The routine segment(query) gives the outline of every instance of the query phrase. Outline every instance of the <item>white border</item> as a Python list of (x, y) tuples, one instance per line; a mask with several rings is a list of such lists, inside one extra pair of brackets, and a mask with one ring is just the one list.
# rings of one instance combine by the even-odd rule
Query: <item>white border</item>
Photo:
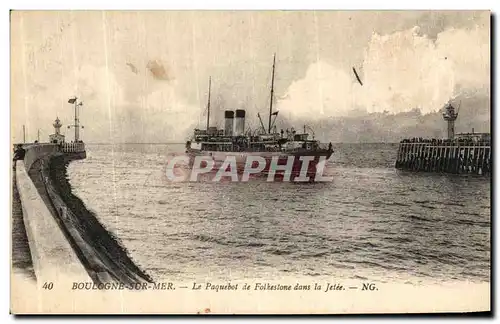
[(462, 9), (473, 10), (486, 10), (492, 8), (496, 2), (490, 0), (460, 1), (444, 1), (422, 0), (412, 2), (402, 1), (374, 1), (360, 0), (338, 1), (312, 0), (303, 1), (285, 0), (277, 0), (273, 1), (265, 0), (246, 0), (240, 1), (218, 0), (205, 1), (201, 0), (165, 1), (146, 0), (138, 1), (102, 1), (98, 0), (76, 1), (60, 1), (48, 0), (41, 2), (21, 0), (22, 1), (12, 1), (11, 9), (66, 9), (70, 10), (85, 9), (104, 9), (108, 10), (115, 9), (135, 10), (166, 9), (203, 9), (216, 10), (220, 9), (237, 10), (245, 10), (249, 9), (264, 10), (322, 10), (326, 9), (339, 10), (427, 10), (457, 10)]

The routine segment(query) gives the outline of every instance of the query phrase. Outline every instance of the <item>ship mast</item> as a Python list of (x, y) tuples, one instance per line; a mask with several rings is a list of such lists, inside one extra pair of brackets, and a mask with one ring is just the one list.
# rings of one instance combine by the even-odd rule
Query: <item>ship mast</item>
[(261, 118), (260, 113), (257, 114), (257, 115), (259, 119), (259, 121), (263, 131), (265, 132), (266, 129), (265, 128)]
[(207, 112), (207, 124), (206, 128), (208, 132), (209, 127), (210, 115), (210, 99), (211, 83), (211, 75), (209, 78), (209, 90), (208, 95)]
[(273, 62), (272, 75), (271, 90), (270, 107), (269, 114), (268, 129), (268, 133), (271, 133), (271, 126), (272, 110), (273, 102), (274, 84), (275, 65), (275, 57), (276, 55), (274, 53)]

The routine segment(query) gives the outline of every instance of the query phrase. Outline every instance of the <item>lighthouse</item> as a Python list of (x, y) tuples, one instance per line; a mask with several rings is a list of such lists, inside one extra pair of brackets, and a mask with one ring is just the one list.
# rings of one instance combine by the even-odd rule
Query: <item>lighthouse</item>
[(448, 124), (447, 132), (448, 138), (449, 140), (453, 140), (455, 136), (455, 127), (454, 129), (455, 121), (458, 116), (458, 111), (455, 111), (455, 109), (449, 102), (444, 108), (445, 112), (443, 114), (443, 118)]
[(65, 136), (61, 134), (60, 130), (62, 126), (62, 125), (59, 118), (57, 116), (56, 119), (53, 124), (54, 130), (54, 134), (49, 135), (49, 139), (50, 143), (55, 143), (59, 144), (64, 143), (65, 139)]

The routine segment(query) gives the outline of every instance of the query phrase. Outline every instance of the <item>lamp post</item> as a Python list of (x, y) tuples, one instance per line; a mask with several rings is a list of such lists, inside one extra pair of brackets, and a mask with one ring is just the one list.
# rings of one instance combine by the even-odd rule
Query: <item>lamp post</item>
[(75, 143), (79, 142), (79, 132), (80, 126), (83, 130), (83, 126), (79, 124), (79, 107), (84, 105), (82, 101), (78, 102), (78, 98), (75, 96), (74, 98), (70, 98), (67, 102), (74, 105), (74, 124), (68, 126), (68, 128), (74, 127), (75, 129), (74, 139)]

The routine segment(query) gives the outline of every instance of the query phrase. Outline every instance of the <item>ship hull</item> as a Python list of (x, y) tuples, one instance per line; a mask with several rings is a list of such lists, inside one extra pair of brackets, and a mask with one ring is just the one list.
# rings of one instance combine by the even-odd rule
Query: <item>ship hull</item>
[[(334, 151), (328, 150), (319, 150), (288, 153), (284, 152), (236, 152), (210, 151), (187, 149), (187, 153), (190, 159), (189, 165), (192, 169), (195, 163), (199, 163), (198, 167), (206, 168), (208, 163), (204, 160), (213, 160), (213, 164), (211, 172), (214, 174), (220, 170), (229, 172), (231, 168), (228, 161), (235, 161), (238, 175), (243, 174), (248, 167), (257, 168), (258, 162), (252, 161), (247, 164), (247, 160), (251, 157), (261, 157), (265, 162), (265, 166), (260, 172), (251, 174), (250, 178), (257, 177), (268, 176), (271, 170), (275, 180), (283, 180), (285, 176), (284, 166), (289, 165), (290, 180), (292, 181), (300, 176), (307, 177), (310, 181), (314, 181), (319, 173), (323, 174), (324, 170), (324, 166), (319, 166), (320, 162), (328, 160)], [(195, 157), (204, 157), (197, 161)], [(223, 166), (226, 162), (226, 167)]]

